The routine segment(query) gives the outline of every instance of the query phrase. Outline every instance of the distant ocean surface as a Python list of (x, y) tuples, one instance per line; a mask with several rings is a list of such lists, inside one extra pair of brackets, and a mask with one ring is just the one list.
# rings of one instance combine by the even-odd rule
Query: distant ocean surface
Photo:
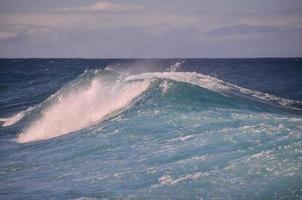
[(236, 199), (302, 199), (302, 58), (276, 58), (266, 59), (261, 59), (0, 59), (0, 199), (197, 199), (219, 199), (223, 200)]

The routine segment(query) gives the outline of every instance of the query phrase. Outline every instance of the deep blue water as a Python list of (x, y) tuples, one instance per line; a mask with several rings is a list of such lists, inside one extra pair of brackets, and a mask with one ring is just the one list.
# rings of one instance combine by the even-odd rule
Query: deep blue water
[(302, 199), (302, 58), (276, 59), (174, 59), (0, 59), (0, 199)]

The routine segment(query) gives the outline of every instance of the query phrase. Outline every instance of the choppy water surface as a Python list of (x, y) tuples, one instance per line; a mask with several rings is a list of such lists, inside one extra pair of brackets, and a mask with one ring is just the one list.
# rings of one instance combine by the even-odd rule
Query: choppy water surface
[(1, 59), (0, 64), (0, 160), (0, 199), (7, 199), (203, 199), (302, 199), (302, 59), (187, 59), (181, 60), (169, 59), (129, 60), (59, 59)]

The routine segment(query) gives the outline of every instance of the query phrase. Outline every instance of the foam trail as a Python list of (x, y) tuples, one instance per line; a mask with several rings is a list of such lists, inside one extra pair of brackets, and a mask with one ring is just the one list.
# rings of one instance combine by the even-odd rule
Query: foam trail
[(211, 76), (199, 73), (193, 72), (157, 72), (155, 73), (146, 73), (135, 75), (130, 76), (126, 78), (126, 81), (144, 80), (161, 79), (167, 79), (175, 81), (188, 83), (194, 85), (213, 91), (220, 93), (220, 94), (229, 96), (230, 95), (247, 97), (252, 98), (259, 101), (267, 103), (272, 103), (284, 107), (297, 110), (301, 110), (302, 106), (302, 102), (283, 98), (279, 97), (269, 94), (249, 89), (245, 88), (229, 83), (223, 81)]
[(148, 81), (125, 83), (119, 83), (113, 86), (109, 86), (103, 83), (101, 80), (94, 78), (86, 89), (79, 90), (71, 92), (66, 95), (60, 95), (59, 99), (44, 110), (41, 117), (31, 123), (17, 138), (17, 142), (22, 143), (53, 138), (88, 127), (103, 119), (114, 112), (123, 108), (129, 104), (139, 95), (147, 89), (149, 85)]
[(33, 110), (34, 107), (30, 107), (27, 109), (17, 113), (10, 117), (4, 118), (0, 118), (0, 121), (3, 122), (2, 126), (7, 127), (7, 126), (11, 126), (15, 124), (21, 120), (26, 114), (27, 113)]

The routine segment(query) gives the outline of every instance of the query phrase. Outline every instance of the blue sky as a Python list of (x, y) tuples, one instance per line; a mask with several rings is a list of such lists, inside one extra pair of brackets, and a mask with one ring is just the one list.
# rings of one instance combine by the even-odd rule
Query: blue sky
[(175, 57), (302, 57), (302, 0), (181, 0), (109, 0), (105, 1), (97, 0), (0, 0), (0, 57), (64, 57), (111, 58), (118, 57), (122, 58), (133, 57), (152, 58)]

